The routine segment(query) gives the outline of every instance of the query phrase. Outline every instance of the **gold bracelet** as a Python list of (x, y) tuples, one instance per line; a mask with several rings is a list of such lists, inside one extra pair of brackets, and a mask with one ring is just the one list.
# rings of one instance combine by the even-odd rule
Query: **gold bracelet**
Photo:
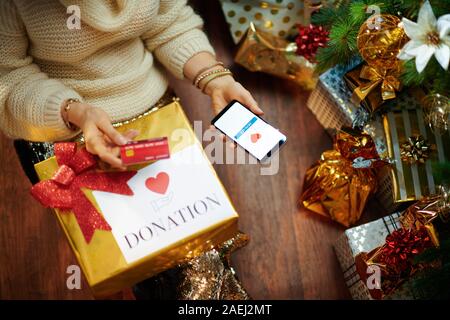
[(227, 70), (229, 71), (223, 71), (219, 73), (211, 74), (209, 77), (205, 78), (206, 81), (204, 85), (203, 84), (202, 93), (207, 93), (205, 91), (209, 83), (213, 80), (217, 78), (229, 75), (233, 75), (231, 71)]
[(80, 100), (76, 98), (71, 98), (67, 100), (66, 99), (66, 104), (63, 109), (66, 114), (66, 119), (63, 118), (65, 124), (68, 129), (73, 131), (77, 131), (78, 129), (77, 127), (70, 123), (69, 118), (68, 112), (71, 110), (71, 104), (74, 103), (80, 103)]
[(200, 87), (199, 85), (202, 80), (211, 75), (214, 74), (226, 71), (230, 71), (230, 70), (226, 68), (221, 68), (223, 69), (219, 69), (211, 71), (210, 71), (199, 76), (195, 81), (194, 85), (198, 88), (200, 89)]
[(224, 63), (222, 62), (218, 62), (210, 66), (203, 68), (197, 72), (192, 83), (194, 85), (195, 85), (197, 78), (203, 73), (217, 66), (221, 66), (224, 67)]

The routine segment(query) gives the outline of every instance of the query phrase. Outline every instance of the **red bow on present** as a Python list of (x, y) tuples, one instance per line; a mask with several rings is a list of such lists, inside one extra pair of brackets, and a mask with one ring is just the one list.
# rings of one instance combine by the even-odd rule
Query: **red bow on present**
[(116, 172), (104, 172), (96, 171), (97, 162), (94, 156), (88, 152), (85, 148), (77, 150), (76, 143), (68, 142), (64, 143), (55, 143), (54, 147), (54, 151), (59, 167), (51, 179), (42, 181), (34, 185), (31, 189), (31, 193), (43, 206), (65, 210), (69, 210), (73, 212), (75, 216), (86, 241), (89, 243), (96, 229), (103, 230), (111, 230), (110, 226), (85, 195), (81, 188), (109, 192), (124, 195), (133, 195), (133, 191), (127, 186), (127, 181), (136, 174), (136, 171)]

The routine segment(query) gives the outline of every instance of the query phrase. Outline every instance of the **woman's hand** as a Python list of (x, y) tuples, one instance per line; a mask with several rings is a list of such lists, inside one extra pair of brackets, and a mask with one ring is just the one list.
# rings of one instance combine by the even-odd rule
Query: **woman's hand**
[[(239, 83), (235, 81), (231, 74), (213, 79), (207, 85), (204, 92), (210, 96), (212, 100), (212, 105), (215, 113), (219, 113), (228, 103), (235, 99), (241, 102), (248, 107), (252, 111), (260, 116), (264, 112), (260, 109), (250, 93)], [(211, 71), (219, 69), (223, 69), (218, 64), (214, 56), (207, 52), (200, 52), (189, 59), (186, 63), (183, 70), (184, 74), (189, 80), (194, 81), (200, 70)], [(200, 81), (200, 88), (203, 88), (204, 84)]]
[(107, 113), (103, 110), (84, 103), (72, 103), (70, 110), (66, 113), (67, 120), (80, 128), (83, 132), (87, 151), (98, 156), (102, 160), (115, 168), (124, 170), (125, 169), (119, 156), (120, 154), (120, 146), (125, 144), (139, 133), (134, 130), (129, 131), (124, 135), (120, 134), (112, 125), (111, 121)]
[(240, 83), (236, 82), (232, 76), (228, 75), (226, 76), (220, 77), (213, 80), (209, 83), (205, 89), (205, 93), (211, 97), (212, 102), (212, 106), (216, 114), (220, 112), (225, 106), (233, 100), (237, 100), (242, 103), (246, 106), (253, 112), (258, 115), (263, 115), (264, 112), (261, 110), (252, 96), (249, 91), (244, 88)]
[[(213, 110), (217, 114), (227, 105), (234, 100), (241, 102), (257, 115), (263, 115), (264, 113), (258, 106), (256, 102), (248, 90), (245, 89), (240, 83), (236, 82), (232, 76), (224, 76), (212, 80), (205, 89), (205, 93), (208, 94), (211, 98)], [(228, 144), (229, 147), (236, 148), (236, 144), (231, 141)], [(228, 141), (224, 134), (220, 134), (223, 141)], [(211, 128), (215, 128), (212, 125)]]

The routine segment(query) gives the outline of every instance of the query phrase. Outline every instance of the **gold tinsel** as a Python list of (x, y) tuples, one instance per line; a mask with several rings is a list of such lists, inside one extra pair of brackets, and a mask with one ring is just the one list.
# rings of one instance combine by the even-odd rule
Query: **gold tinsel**
[(235, 237), (225, 242), (219, 247), (197, 257), (193, 259), (181, 266), (181, 282), (177, 287), (178, 299), (183, 300), (249, 300), (250, 298), (247, 292), (237, 278), (233, 269), (230, 264), (231, 253), (247, 244), (250, 238), (245, 234), (239, 232)]

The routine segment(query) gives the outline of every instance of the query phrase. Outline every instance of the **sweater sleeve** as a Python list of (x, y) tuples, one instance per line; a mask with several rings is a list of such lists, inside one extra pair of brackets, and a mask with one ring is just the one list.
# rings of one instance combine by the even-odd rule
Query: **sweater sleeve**
[(186, 62), (197, 53), (202, 52), (209, 52), (215, 56), (215, 53), (206, 36), (202, 30), (203, 22), (201, 18), (195, 14), (192, 8), (186, 4), (186, 0), (161, 0), (158, 14), (153, 28), (141, 36), (148, 50), (154, 53), (157, 59), (177, 78), (184, 78), (183, 69)]
[(8, 136), (12, 138), (20, 138), (35, 141), (53, 141), (66, 139), (71, 137), (76, 133), (66, 128), (60, 113), (60, 107), (63, 101), (70, 98), (77, 98), (81, 100), (80, 95), (57, 80), (51, 79), (34, 64), (32, 57), (28, 55), (28, 38), (22, 21), (12, 0), (0, 0), (0, 129)]

